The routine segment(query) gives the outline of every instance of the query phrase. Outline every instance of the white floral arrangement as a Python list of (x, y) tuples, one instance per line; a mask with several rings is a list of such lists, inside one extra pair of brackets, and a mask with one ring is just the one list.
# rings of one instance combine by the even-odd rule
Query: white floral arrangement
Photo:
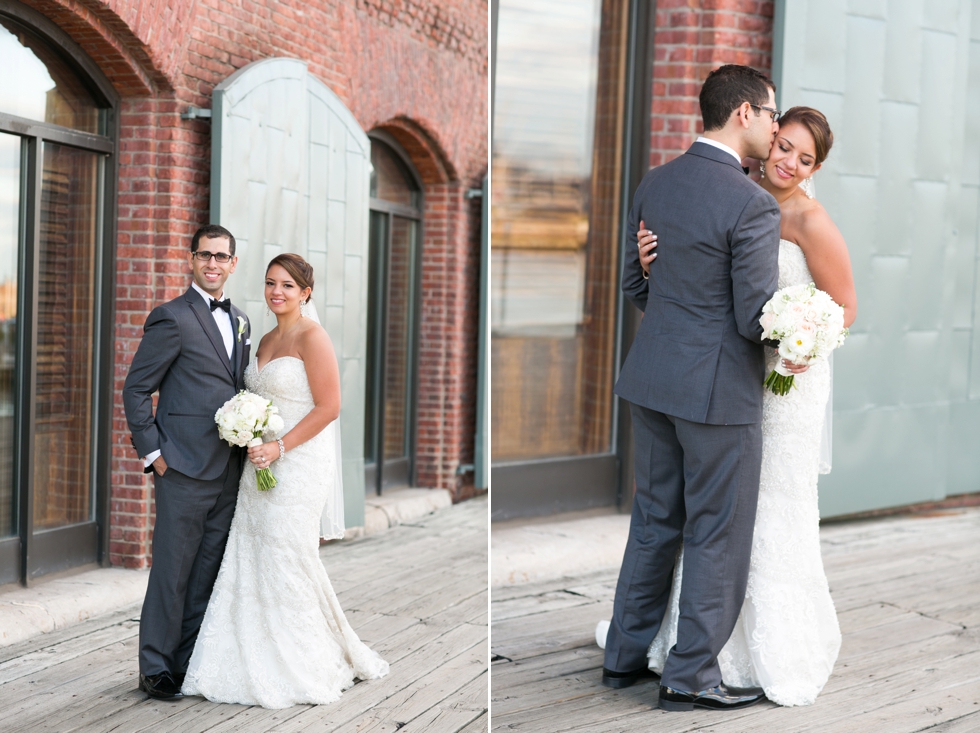
[(783, 367), (782, 360), (798, 365), (810, 364), (817, 360), (824, 359), (836, 348), (842, 345), (849, 332), (844, 326), (844, 309), (825, 292), (818, 289), (811, 283), (790, 286), (777, 291), (769, 302), (764, 306), (760, 322), (763, 329), (763, 338), (779, 341), (778, 352), (780, 359), (765, 381), (765, 386), (778, 395), (785, 395), (793, 385), (794, 375)]
[[(272, 401), (257, 394), (243, 390), (223, 404), (215, 414), (215, 419), (220, 437), (231, 445), (242, 447), (259, 445), (263, 443), (262, 435), (266, 433), (278, 434), (284, 427), (284, 423)], [(277, 482), (271, 471), (267, 467), (256, 471), (258, 490), (266, 491), (274, 487)]]

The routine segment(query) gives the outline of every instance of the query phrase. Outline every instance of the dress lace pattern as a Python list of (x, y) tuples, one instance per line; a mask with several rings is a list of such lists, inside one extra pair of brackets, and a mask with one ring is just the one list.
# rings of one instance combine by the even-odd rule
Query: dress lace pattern
[[(247, 462), (242, 476), (236, 510), (222, 563), (182, 688), (186, 695), (202, 695), (213, 701), (278, 708), (299, 704), (321, 704), (333, 702), (358, 679), (377, 679), (388, 673), (388, 663), (360, 641), (345, 617), (318, 553), (320, 518), (335, 460), (333, 443), (322, 434), (295, 448), (271, 466), (279, 485), (267, 492), (257, 491), (254, 466)], [(281, 357), (266, 364), (260, 371), (253, 359), (245, 374), (247, 389), (273, 400), (286, 425), (283, 434), (293, 427), (314, 407), (303, 361), (294, 357)]]
[[(795, 388), (782, 397), (765, 390), (762, 427), (763, 443), (759, 498), (746, 596), (732, 636), (718, 657), (723, 679), (728, 686), (762, 686), (770, 700), (784, 706), (811, 705), (830, 676), (840, 648), (841, 634), (821, 559), (817, 491), (821, 436), (829, 390), (829, 366), (823, 360), (795, 379)], [(648, 651), (649, 668), (661, 672), (668, 652), (676, 642), (684, 549), (680, 549), (671, 594), (663, 625)], [(780, 240), (778, 288), (813, 281), (801, 249), (792, 242)], [(775, 350), (766, 348), (767, 375), (778, 359)], [(605, 642), (604, 630), (599, 628), (596, 639)]]

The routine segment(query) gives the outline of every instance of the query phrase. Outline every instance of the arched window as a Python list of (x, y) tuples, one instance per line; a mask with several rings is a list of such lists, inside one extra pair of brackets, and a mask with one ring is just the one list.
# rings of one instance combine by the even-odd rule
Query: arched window
[(416, 342), (418, 261), (421, 239), (422, 213), (422, 188), (417, 175), (396, 141), (383, 133), (372, 133), (372, 171), (370, 187), (369, 273), (367, 372), (365, 423), (366, 491), (380, 494), (385, 486), (409, 485), (412, 481), (414, 462), (415, 365)]
[(111, 403), (110, 325), (103, 302), (109, 280), (114, 200), (114, 91), (92, 62), (51, 22), (20, 4), (0, 1), (0, 64), (4, 78), (0, 88), (0, 584), (98, 560), (105, 543), (104, 522), (99, 522), (106, 497), (97, 495), (96, 486), (108, 490), (108, 413)]

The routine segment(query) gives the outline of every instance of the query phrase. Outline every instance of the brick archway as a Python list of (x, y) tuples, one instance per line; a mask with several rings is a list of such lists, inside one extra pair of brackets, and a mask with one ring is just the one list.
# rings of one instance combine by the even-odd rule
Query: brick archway
[(473, 438), (475, 427), (476, 365), (478, 304), (480, 200), (466, 196), (473, 183), (461, 181), (456, 170), (435, 137), (420, 124), (407, 118), (400, 117), (376, 126), (396, 139), (410, 158), (418, 173), (424, 187), (424, 213), (420, 284), (421, 293), (418, 355), (416, 469), (416, 483), (422, 487), (448, 489), (456, 502), (473, 494), (472, 473), (460, 472), (460, 467), (473, 464)]

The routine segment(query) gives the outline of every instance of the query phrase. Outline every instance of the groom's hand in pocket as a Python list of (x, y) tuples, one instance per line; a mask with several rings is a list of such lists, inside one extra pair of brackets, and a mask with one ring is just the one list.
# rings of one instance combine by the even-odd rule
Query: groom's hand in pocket
[(159, 476), (163, 476), (168, 468), (165, 460), (162, 455), (159, 456), (153, 461), (152, 465), (155, 471)]

